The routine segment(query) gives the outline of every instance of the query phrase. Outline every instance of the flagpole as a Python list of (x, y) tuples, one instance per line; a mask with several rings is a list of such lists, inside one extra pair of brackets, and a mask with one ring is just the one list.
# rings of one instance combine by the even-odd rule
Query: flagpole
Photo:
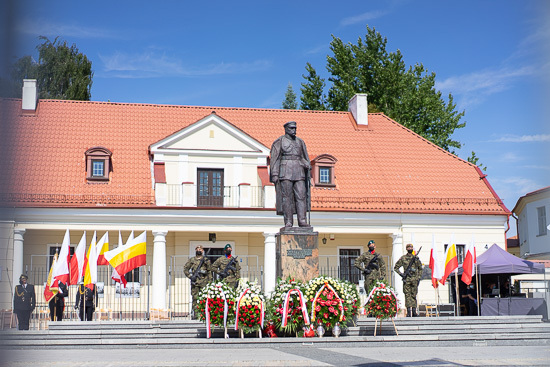
[(477, 287), (476, 285), (477, 293), (477, 304), (478, 316), (481, 316), (480, 311), (480, 273), (479, 275), (477, 264), (474, 264), (474, 265), (476, 272), (476, 279)]
[(456, 311), (457, 316), (461, 316), (460, 309), (460, 298), (458, 280), (458, 272), (459, 271), (455, 270), (455, 292), (456, 296), (457, 312)]

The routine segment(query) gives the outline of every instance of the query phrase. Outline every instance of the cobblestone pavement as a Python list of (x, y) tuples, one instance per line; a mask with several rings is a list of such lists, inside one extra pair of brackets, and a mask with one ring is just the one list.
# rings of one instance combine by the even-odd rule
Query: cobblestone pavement
[(507, 346), (453, 347), (352, 347), (322, 348), (312, 345), (297, 344), (268, 347), (262, 346), (257, 348), (251, 347), (234, 349), (214, 347), (206, 344), (203, 348), (169, 349), (102, 349), (42, 350), (2, 350), (3, 366), (31, 366), (35, 367), (48, 366), (56, 367), (75, 366), (127, 367), (156, 366), (294, 366), (480, 366), (548, 366), (550, 359), (550, 346), (524, 346), (513, 347)]

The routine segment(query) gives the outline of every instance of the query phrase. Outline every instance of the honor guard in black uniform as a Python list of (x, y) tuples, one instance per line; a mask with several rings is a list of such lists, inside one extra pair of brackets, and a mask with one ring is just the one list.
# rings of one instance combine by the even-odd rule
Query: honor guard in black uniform
[(58, 284), (58, 293), (50, 299), (49, 303), (50, 315), (50, 321), (62, 321), (65, 304), (64, 298), (68, 296), (68, 287), (64, 283), (60, 282)]
[[(93, 315), (94, 310), (95, 312), (95, 305), (97, 301), (98, 296), (94, 284), (93, 289), (87, 288), (84, 284), (80, 284), (78, 288), (76, 296), (75, 309), (79, 309), (79, 316), (81, 321), (84, 321), (84, 313), (85, 313), (87, 321), (92, 321)], [(93, 301), (95, 297), (95, 302)]]
[(14, 311), (17, 316), (18, 322), (18, 326), (19, 330), (29, 330), (29, 323), (30, 317), (36, 305), (36, 299), (34, 285), (27, 284), (28, 279), (27, 275), (22, 274), (19, 279), (20, 284), (15, 287), (13, 306)]

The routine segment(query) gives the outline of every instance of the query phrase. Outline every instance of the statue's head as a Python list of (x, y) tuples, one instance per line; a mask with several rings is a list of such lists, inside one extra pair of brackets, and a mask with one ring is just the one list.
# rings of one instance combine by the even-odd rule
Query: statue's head
[(284, 124), (285, 131), (285, 134), (295, 137), (296, 135), (296, 125), (297, 125), (295, 121), (290, 121)]

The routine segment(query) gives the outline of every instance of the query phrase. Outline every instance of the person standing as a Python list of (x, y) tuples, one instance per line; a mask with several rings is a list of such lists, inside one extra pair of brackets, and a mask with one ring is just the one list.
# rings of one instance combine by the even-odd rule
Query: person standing
[(213, 263), (211, 267), (211, 271), (215, 273), (230, 286), (236, 289), (238, 285), (240, 277), (240, 272), (241, 268), (237, 258), (232, 256), (232, 248), (230, 244), (226, 244), (224, 248), (225, 256), (220, 257)]
[(370, 240), (368, 243), (368, 251), (360, 255), (355, 261), (354, 266), (363, 272), (365, 278), (364, 283), (365, 291), (368, 295), (375, 285), (377, 281), (384, 281), (386, 274), (386, 267), (385, 262), (381, 256), (375, 251), (376, 245), (374, 240)]
[(278, 215), (283, 215), (284, 219), (284, 225), (288, 228), (293, 226), (293, 216), (296, 212), (299, 227), (310, 227), (307, 218), (307, 212), (310, 204), (309, 189), (309, 172), (311, 168), (309, 156), (304, 141), (296, 136), (296, 122), (290, 121), (284, 124), (285, 134), (274, 141), (271, 148), (270, 157), (270, 181), (275, 184), (276, 192), (276, 210)]
[(196, 309), (198, 296), (201, 289), (213, 280), (210, 269), (211, 263), (204, 254), (204, 250), (202, 246), (198, 245), (195, 249), (196, 252), (195, 257), (190, 258), (184, 266), (184, 273), (191, 281), (192, 307), (192, 318), (195, 320), (196, 316), (194, 312)]
[[(412, 244), (407, 244), (406, 246), (407, 254), (401, 256), (394, 266), (394, 271), (403, 278), (403, 292), (405, 296), (405, 306), (407, 310), (407, 317), (414, 317), (418, 316), (416, 312), (417, 304), (418, 285), (422, 275), (422, 264), (417, 255), (413, 253), (414, 249)], [(403, 267), (403, 272), (399, 269)]]
[(62, 321), (63, 317), (64, 310), (65, 304), (65, 300), (64, 302), (65, 297), (68, 297), (68, 287), (64, 283), (60, 282), (58, 284), (58, 291), (56, 295), (51, 298), (49, 302), (50, 316), (50, 321)]
[(13, 305), (14, 312), (17, 316), (19, 330), (29, 330), (29, 321), (32, 313), (36, 305), (36, 298), (34, 285), (28, 284), (28, 275), (22, 274), (19, 279), (20, 284), (15, 287)]
[[(97, 298), (98, 296), (95, 290), (95, 284), (92, 285), (93, 289), (87, 288), (82, 282), (78, 287), (76, 296), (75, 309), (79, 309), (79, 316), (81, 321), (84, 321), (84, 315), (87, 321), (92, 321), (95, 309), (95, 305), (97, 302)], [(95, 297), (95, 302), (93, 301)]]

